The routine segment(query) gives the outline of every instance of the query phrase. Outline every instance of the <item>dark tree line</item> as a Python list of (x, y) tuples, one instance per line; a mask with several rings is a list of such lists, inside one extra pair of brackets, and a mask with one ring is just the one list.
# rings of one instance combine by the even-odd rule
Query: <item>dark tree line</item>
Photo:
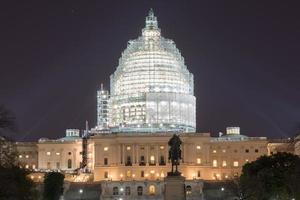
[(290, 153), (277, 153), (270, 156), (263, 156), (253, 162), (245, 164), (243, 168), (241, 176), (232, 180), (227, 183), (227, 187), (234, 193), (242, 200), (290, 200), (294, 199), (295, 200), (300, 199), (300, 158), (297, 156)]
[[(56, 172), (51, 172), (45, 175), (43, 195), (40, 195), (36, 189), (36, 185), (28, 176), (30, 173), (30, 171), (19, 167), (21, 163), (18, 163), (17, 156), (18, 154), (15, 147), (15, 143), (11, 140), (4, 136), (0, 136), (0, 199), (11, 200), (35, 200), (39, 199), (48, 200), (58, 200), (63, 192), (64, 175), (60, 173)], [(4, 106), (0, 106), (0, 131), (15, 131), (15, 118), (13, 114), (7, 109)]]

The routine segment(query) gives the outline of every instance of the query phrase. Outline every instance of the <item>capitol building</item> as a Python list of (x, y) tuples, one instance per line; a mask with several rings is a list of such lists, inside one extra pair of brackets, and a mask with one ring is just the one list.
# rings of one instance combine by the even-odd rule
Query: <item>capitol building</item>
[(32, 176), (34, 180), (40, 179), (43, 173), (49, 171), (62, 171), (68, 174), (74, 174), (72, 181), (85, 181), (89, 180), (102, 182), (102, 199), (135, 199), (131, 196), (151, 196), (155, 199), (162, 199), (164, 184), (164, 179), (172, 167), (168, 159), (168, 142), (173, 134), (178, 134), (183, 143), (181, 147), (182, 157), (179, 170), (186, 179), (186, 189), (187, 199), (201, 199), (203, 181), (213, 181), (230, 179), (240, 175), (242, 167), (245, 163), (253, 161), (263, 155), (270, 155), (280, 151), (290, 152), (300, 155), (300, 138), (279, 140), (270, 140), (265, 137), (249, 137), (238, 127), (228, 127), (224, 133), (215, 138), (209, 133), (196, 133), (196, 98), (194, 94), (194, 81), (193, 74), (189, 71), (179, 50), (172, 40), (164, 38), (159, 27), (157, 18), (152, 10), (150, 10), (140, 35), (137, 39), (129, 41), (127, 47), (122, 53), (116, 70), (110, 77), (110, 90), (105, 90), (103, 85), (97, 93), (97, 123), (91, 130), (88, 125), (84, 131), (76, 129), (67, 129), (65, 137), (54, 140), (42, 138), (37, 142), (16, 142), (19, 155), (19, 160), (22, 166), (33, 171)]

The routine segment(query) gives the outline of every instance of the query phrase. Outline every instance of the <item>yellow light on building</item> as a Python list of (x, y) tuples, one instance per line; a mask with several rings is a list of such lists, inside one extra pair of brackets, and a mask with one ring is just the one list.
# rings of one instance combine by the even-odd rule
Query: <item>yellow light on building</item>
[(164, 176), (164, 173), (162, 171), (160, 175), (163, 179)]
[(128, 146), (126, 148), (128, 151), (132, 149), (130, 148), (132, 147)]
[(201, 146), (197, 145), (196, 149), (197, 148), (199, 151), (201, 148)]
[(224, 159), (222, 162), (222, 166), (225, 167), (227, 166), (227, 163)]
[(128, 178), (131, 177), (131, 171), (129, 169), (126, 173), (126, 175)]
[(238, 167), (239, 165), (238, 161), (234, 161), (233, 164), (234, 167)]
[(201, 158), (197, 158), (197, 164), (201, 164)]
[(194, 173), (192, 173), (192, 178), (195, 179), (196, 178), (196, 174)]
[(213, 160), (213, 167), (217, 167), (217, 160)]
[(108, 151), (108, 147), (104, 147), (104, 151)]

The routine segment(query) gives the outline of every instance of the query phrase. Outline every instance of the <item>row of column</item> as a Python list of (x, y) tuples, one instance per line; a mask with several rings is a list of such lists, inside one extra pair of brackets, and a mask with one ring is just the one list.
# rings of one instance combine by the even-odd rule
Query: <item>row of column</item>
[[(132, 164), (135, 164), (140, 162), (140, 148), (142, 145), (133, 144), (134, 145), (120, 144), (117, 147), (118, 156), (117, 157), (119, 163), (124, 164), (126, 163), (126, 157), (125, 157), (127, 149), (126, 150), (127, 146), (130, 146), (131, 150), (130, 148), (131, 156), (130, 154), (126, 154), (132, 157), (131, 158)], [(142, 156), (145, 156), (145, 164), (151, 163), (150, 162), (150, 153), (149, 148), (150, 150), (150, 145), (143, 145), (144, 146), (145, 150), (145, 154)], [(155, 148), (155, 152), (153, 156), (155, 156), (155, 163), (159, 163), (159, 159), (161, 155), (159, 152), (160, 150), (160, 145), (155, 145), (154, 148)], [(183, 159), (187, 157), (187, 145), (183, 144), (182, 147), (182, 162), (187, 162)], [(168, 161), (168, 149), (164, 144), (164, 150), (162, 150), (163, 152), (164, 157), (166, 164)]]

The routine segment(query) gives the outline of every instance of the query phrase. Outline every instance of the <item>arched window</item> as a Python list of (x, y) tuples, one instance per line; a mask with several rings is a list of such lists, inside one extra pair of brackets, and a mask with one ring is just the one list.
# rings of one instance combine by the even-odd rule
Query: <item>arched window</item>
[(128, 186), (126, 186), (125, 189), (125, 195), (130, 195), (131, 193), (130, 187)]
[(118, 195), (119, 193), (118, 187), (113, 187), (113, 195)]
[(68, 169), (71, 169), (72, 167), (72, 160), (70, 159), (68, 159)]
[(189, 185), (187, 185), (186, 188), (186, 194), (191, 194), (192, 192), (192, 187)]
[(150, 195), (154, 195), (155, 193), (155, 186), (154, 185), (150, 185), (149, 187), (149, 191)]
[(138, 186), (137, 188), (137, 192), (138, 196), (142, 196), (143, 194), (143, 187), (142, 186)]

